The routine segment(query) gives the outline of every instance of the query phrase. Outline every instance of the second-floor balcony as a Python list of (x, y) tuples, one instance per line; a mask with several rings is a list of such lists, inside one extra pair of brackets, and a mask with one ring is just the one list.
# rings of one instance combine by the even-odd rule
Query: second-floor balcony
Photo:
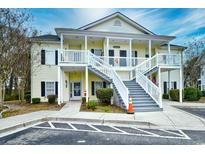
[[(86, 64), (88, 63), (89, 53), (93, 54), (90, 51), (86, 50), (60, 50), (59, 48), (59, 64), (65, 64), (63, 65), (70, 64), (68, 65), (82, 64)], [(103, 56), (98, 56), (101, 60), (111, 65), (115, 68), (125, 68), (134, 67), (140, 64), (149, 58), (139, 57), (121, 57)], [(156, 56), (155, 61), (150, 62), (159, 65), (161, 65), (169, 67), (172, 66), (172, 67), (176, 67), (181, 65), (181, 55), (177, 54), (171, 54), (165, 53), (161, 54), (157, 54), (152, 57)]]

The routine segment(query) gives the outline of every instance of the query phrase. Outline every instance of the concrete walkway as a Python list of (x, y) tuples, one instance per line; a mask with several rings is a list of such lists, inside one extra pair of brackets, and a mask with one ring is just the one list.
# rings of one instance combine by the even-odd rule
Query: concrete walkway
[(90, 122), (106, 123), (107, 124), (111, 123), (125, 125), (137, 125), (141, 127), (157, 128), (176, 129), (202, 130), (205, 130), (205, 121), (194, 116), (186, 112), (180, 110), (171, 106), (174, 104), (180, 104), (176, 102), (163, 101), (164, 110), (157, 112), (139, 112), (134, 114), (118, 113), (110, 113), (88, 112), (79, 112), (81, 103), (77, 101), (72, 102), (68, 102), (60, 111), (39, 111), (7, 118), (3, 119), (0, 119), (0, 133), (4, 132), (8, 130), (19, 128), (30, 124), (34, 124), (35, 122), (39, 122), (43, 120), (67, 120), (71, 121)]

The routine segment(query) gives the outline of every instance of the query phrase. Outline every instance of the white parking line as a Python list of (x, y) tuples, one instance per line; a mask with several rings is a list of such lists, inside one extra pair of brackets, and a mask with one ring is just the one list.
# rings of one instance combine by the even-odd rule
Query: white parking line
[(145, 130), (135, 127), (124, 127), (127, 128), (131, 128), (137, 130), (144, 133), (140, 133), (138, 134), (134, 133), (130, 133), (120, 129), (121, 128), (116, 128), (115, 126), (107, 125), (101, 125), (104, 126), (109, 127), (118, 131), (118, 132), (103, 131), (97, 128), (91, 124), (84, 124), (94, 129), (95, 130), (90, 130), (78, 129), (70, 123), (65, 123), (67, 124), (73, 129), (65, 128), (55, 128), (52, 122), (48, 122), (51, 127), (47, 127), (37, 126), (38, 125), (31, 127), (33, 128), (37, 128), (55, 130), (66, 130), (73, 131), (88, 132), (99, 133), (114, 134), (123, 135), (136, 136), (153, 137), (164, 138), (181, 139), (192, 139), (181, 130), (178, 130), (180, 134), (166, 130), (162, 129), (157, 129), (155, 130), (166, 132), (169, 134), (178, 135), (176, 136), (172, 136), (160, 135), (147, 131), (149, 130)]
[[(161, 131), (169, 133), (175, 135), (183, 137), (184, 135), (179, 132), (180, 134), (170, 131), (162, 129), (158, 129)], [(179, 131), (178, 129), (177, 131)]]
[(73, 130), (79, 130), (70, 123), (66, 123), (71, 127), (72, 127)]
[(134, 127), (130, 127), (132, 128), (140, 131), (148, 134), (151, 135), (158, 137), (160, 136), (160, 135), (150, 132)]
[(52, 127), (50, 128), (55, 128), (55, 127), (50, 120), (49, 122), (48, 120), (48, 124)]
[(129, 134), (129, 133), (122, 130), (113, 126), (108, 126), (110, 127), (125, 134)]

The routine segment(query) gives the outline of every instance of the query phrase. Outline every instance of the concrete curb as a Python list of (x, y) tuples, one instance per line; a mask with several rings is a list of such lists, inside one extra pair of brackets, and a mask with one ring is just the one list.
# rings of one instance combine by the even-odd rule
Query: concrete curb
[(44, 120), (44, 118), (40, 118), (42, 119), (38, 119), (26, 122), (21, 123), (14, 126), (9, 127), (2, 129), (0, 129), (0, 134), (3, 133), (9, 132), (10, 131), (14, 131), (14, 130), (22, 128), (27, 127), (31, 125), (33, 125), (39, 122), (43, 122)]
[(55, 117), (45, 117), (43, 118), (37, 119), (30, 121), (21, 123), (14, 126), (9, 127), (2, 129), (0, 129), (0, 134), (1, 134), (17, 130), (17, 129), (21, 129), (38, 123), (40, 122), (53, 121), (66, 122), (64, 121), (77, 122), (90, 123), (107, 124), (113, 124), (128, 125), (145, 126), (143, 127), (157, 126), (148, 122), (131, 121), (123, 120), (113, 120), (95, 119), (91, 119), (73, 118)]

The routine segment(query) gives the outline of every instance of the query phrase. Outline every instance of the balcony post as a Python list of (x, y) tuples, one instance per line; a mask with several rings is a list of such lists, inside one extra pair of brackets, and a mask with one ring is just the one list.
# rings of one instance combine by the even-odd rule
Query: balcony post
[(85, 51), (87, 52), (87, 56), (85, 57), (84, 58), (85, 61), (88, 62), (88, 57), (89, 55), (87, 49), (88, 51), (87, 46), (87, 35), (85, 35), (84, 39), (84, 43)]
[[(183, 68), (182, 67), (183, 65), (181, 61), (180, 66), (180, 70), (178, 71), (180, 71), (179, 75), (180, 73), (179, 78), (180, 78), (179, 81), (179, 100), (181, 104), (183, 101)], [(182, 58), (182, 53), (181, 56)]]
[(159, 105), (161, 109), (162, 107), (162, 97), (161, 84), (161, 69), (159, 66), (158, 71), (158, 80), (159, 94), (160, 94), (159, 97)]
[(150, 59), (152, 55), (151, 54), (151, 40), (149, 40), (149, 57)]
[(85, 88), (86, 92), (86, 102), (90, 101), (88, 99), (89, 95), (88, 88), (89, 90), (88, 85), (89, 87), (88, 82), (88, 66), (86, 66), (85, 71), (85, 80), (86, 84), (85, 82), (86, 90)]
[(87, 50), (87, 36), (86, 34), (84, 40), (86, 41), (84, 42), (85, 44), (84, 43), (85, 47), (85, 50)]
[(63, 50), (63, 35), (62, 33), (60, 38), (61, 44), (61, 50)]
[(129, 39), (129, 53), (130, 51), (129, 56), (129, 60), (130, 58), (129, 63), (130, 63), (130, 67), (132, 67), (132, 39)]
[(110, 59), (109, 54), (109, 37), (106, 37), (106, 50), (108, 59), (107, 57), (107, 63), (109, 63), (109, 57)]
[[(170, 76), (170, 70), (168, 70), (168, 94), (171, 89), (171, 85)], [(169, 56), (171, 51), (170, 50), (170, 43), (168, 41), (168, 55), (169, 53), (167, 60), (169, 61), (165, 63), (171, 64), (170, 63), (170, 56)]]
[(179, 70), (179, 102), (182, 103), (183, 101), (183, 97), (182, 92), (183, 86), (182, 73), (182, 65)]
[(62, 104), (61, 103), (61, 69), (59, 65), (58, 67), (58, 105)]
[[(148, 44), (149, 48), (149, 59), (151, 59), (151, 40), (149, 40), (149, 46)], [(151, 68), (151, 60), (149, 63), (149, 68)]]

